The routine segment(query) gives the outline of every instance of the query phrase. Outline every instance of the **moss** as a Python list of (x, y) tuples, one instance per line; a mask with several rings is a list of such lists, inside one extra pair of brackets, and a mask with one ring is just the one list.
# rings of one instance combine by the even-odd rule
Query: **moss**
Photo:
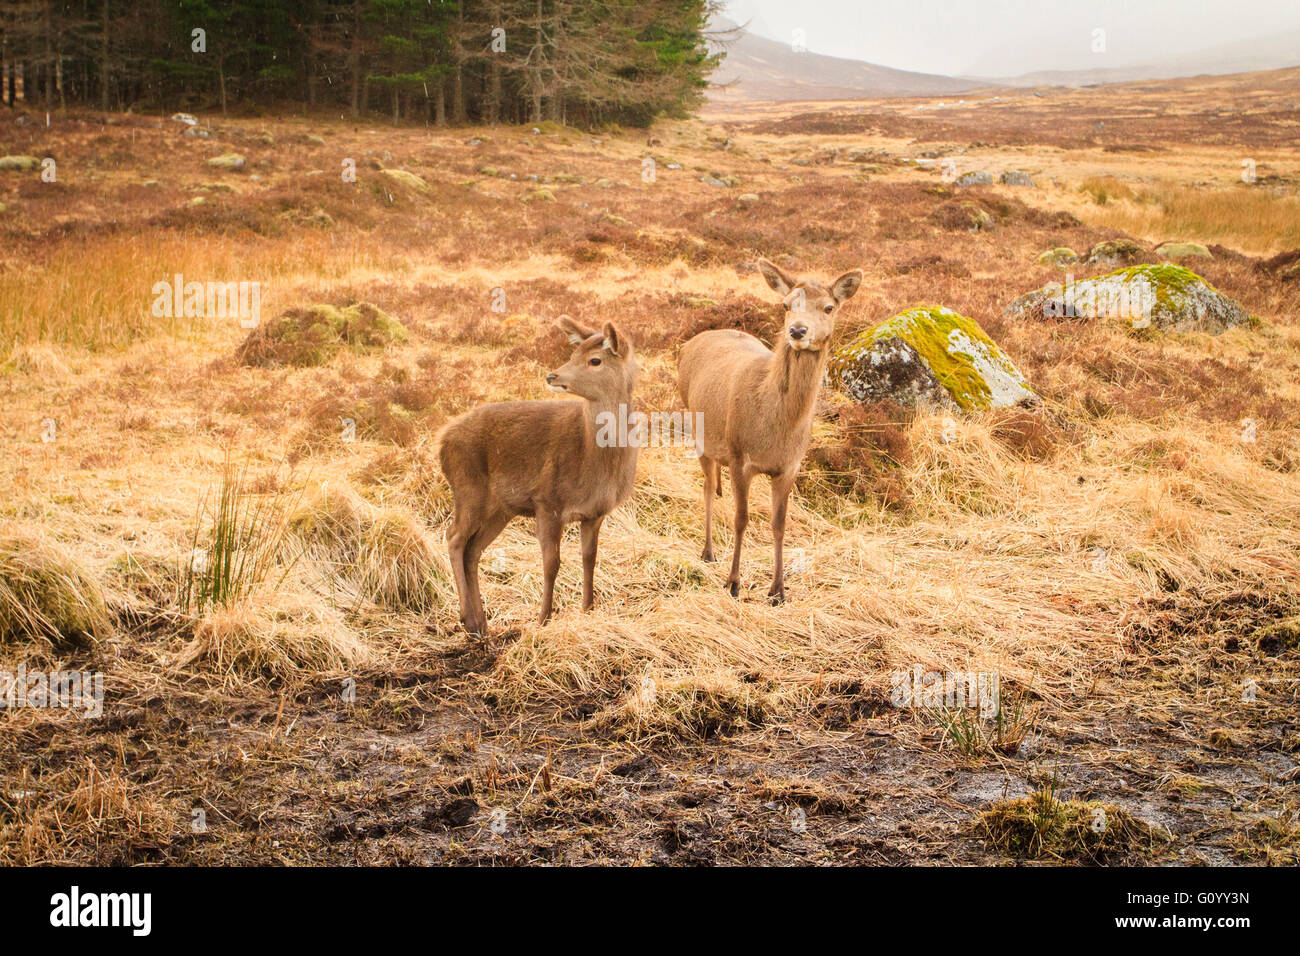
[(1062, 861), (1101, 863), (1151, 849), (1155, 843), (1167, 840), (1165, 836), (1117, 806), (1094, 801), (1060, 800), (1049, 787), (1028, 797), (998, 802), (980, 815), (977, 825), (980, 834), (991, 848), (1015, 857), (1044, 858)]
[(1116, 279), (1128, 283), (1136, 279), (1146, 279), (1154, 291), (1157, 309), (1164, 311), (1174, 311), (1182, 308), (1185, 297), (1196, 284), (1202, 285), (1211, 292), (1217, 292), (1213, 285), (1190, 269), (1170, 263), (1160, 263), (1129, 266), (1093, 280), (1097, 282)]
[(345, 346), (361, 349), (378, 348), (407, 341), (407, 332), (399, 322), (369, 303), (356, 303), (345, 307), (322, 304), (291, 310), (253, 330), (237, 352), (237, 360), (246, 365), (290, 365), (302, 367), (323, 365)]
[(40, 161), (37, 157), (21, 155), (0, 156), (0, 171), (30, 171), (35, 169), (40, 165)]
[(1253, 637), (1260, 649), (1265, 653), (1276, 654), (1283, 650), (1292, 650), (1300, 648), (1300, 615), (1280, 620), (1265, 626), (1256, 631)]
[(896, 337), (910, 344), (922, 358), (959, 407), (966, 410), (985, 410), (992, 405), (992, 393), (985, 379), (963, 353), (950, 351), (951, 336), (955, 331), (970, 340), (988, 347), (990, 360), (1002, 363), (1007, 372), (1018, 377), (1018, 372), (997, 346), (973, 320), (940, 306), (922, 305), (907, 310), (863, 333), (836, 353), (830, 364), (831, 377), (838, 377), (856, 360), (861, 358), (878, 343)]
[(227, 153), (211, 158), (207, 161), (209, 166), (216, 168), (233, 170), (242, 169), (246, 164), (246, 160), (244, 156), (236, 153)]
[(404, 170), (392, 169), (383, 169), (382, 172), (391, 179), (405, 186), (419, 191), (423, 191), (429, 188), (427, 182), (417, 175)]

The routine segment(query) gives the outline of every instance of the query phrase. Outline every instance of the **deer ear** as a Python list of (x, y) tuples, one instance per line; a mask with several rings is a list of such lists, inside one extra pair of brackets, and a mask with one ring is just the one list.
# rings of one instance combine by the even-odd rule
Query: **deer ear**
[(578, 324), (566, 314), (560, 316), (555, 323), (556, 327), (566, 334), (570, 344), (576, 345), (596, 334), (594, 330), (585, 327)]
[(612, 323), (608, 322), (604, 326), (603, 333), (604, 339), (602, 344), (606, 350), (621, 358), (626, 358), (631, 348), (631, 340)]
[(761, 257), (757, 262), (757, 266), (770, 288), (783, 297), (787, 295), (798, 283), (773, 263)]
[(862, 282), (863, 274), (859, 268), (845, 273), (835, 280), (831, 288), (831, 294), (838, 303), (842, 303), (852, 297), (858, 290)]

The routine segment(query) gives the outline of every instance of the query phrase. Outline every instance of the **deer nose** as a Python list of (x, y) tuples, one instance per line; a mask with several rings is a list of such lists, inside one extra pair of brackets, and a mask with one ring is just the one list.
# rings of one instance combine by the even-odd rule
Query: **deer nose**
[(546, 382), (548, 385), (553, 383), (557, 379), (558, 375), (555, 373), (551, 373), (546, 376)]
[(791, 339), (800, 340), (806, 335), (808, 330), (806, 325), (800, 324), (798, 325), (791, 326), (789, 332)]

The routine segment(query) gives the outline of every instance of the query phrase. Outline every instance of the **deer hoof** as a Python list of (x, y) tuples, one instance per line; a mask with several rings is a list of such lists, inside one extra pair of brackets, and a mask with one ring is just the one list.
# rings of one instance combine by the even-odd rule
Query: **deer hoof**
[(715, 563), (717, 559), (712, 551), (706, 549), (701, 556), (701, 560), (708, 563)]
[(730, 595), (734, 598), (739, 598), (739, 585), (738, 581), (730, 581), (727, 585), (727, 589)]
[(779, 590), (780, 591), (769, 592), (769, 601), (772, 606), (778, 606), (785, 603), (785, 594), (783, 589)]

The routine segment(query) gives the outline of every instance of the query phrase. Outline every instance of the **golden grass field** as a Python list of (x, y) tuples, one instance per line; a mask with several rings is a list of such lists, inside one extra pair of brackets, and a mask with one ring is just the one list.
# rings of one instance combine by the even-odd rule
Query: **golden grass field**
[[(1300, 343), (1295, 280), (1260, 265), (1300, 243), (1300, 72), (949, 100), (728, 106), (644, 130), (388, 128), (322, 117), (212, 118), (206, 140), (163, 118), (89, 113), (0, 119), (0, 153), (55, 158), (57, 183), (30, 172), (0, 172), (0, 665), (102, 671), (104, 717), (33, 708), (0, 712), (0, 863), (194, 863), (1296, 863), (1299, 849)], [(786, 531), (788, 603), (767, 605), (772, 556), (766, 479), (755, 483), (739, 601), (724, 593), (725, 566), (701, 563), (701, 472), (679, 448), (643, 451), (635, 496), (604, 523), (593, 614), (581, 615), (576, 527), (565, 536), (554, 620), (539, 628), (540, 554), (529, 522), (516, 520), (483, 558), (490, 639), (471, 640), (460, 630), (444, 541), (451, 501), (433, 454), (439, 425), (484, 401), (549, 398), (542, 378), (568, 356), (554, 317), (618, 321), (638, 346), (642, 409), (674, 408), (676, 347), (707, 327), (776, 331), (775, 301), (752, 266), (760, 254), (822, 280), (859, 266), (867, 278), (840, 318), (837, 341), (917, 303), (938, 302), (980, 321), (1043, 396), (1041, 409), (967, 416), (853, 405), (826, 390)], [(1036, 254), (1122, 236), (1209, 244), (1216, 257), (1187, 263), (1260, 320), (1220, 336), (1142, 334), (1106, 321), (1030, 324), (1002, 318), (1006, 303), (1062, 274)], [(237, 320), (153, 316), (154, 284), (180, 273), (188, 280), (260, 282), (263, 318), (315, 304), (373, 303), (405, 326), (405, 342), (349, 347), (310, 367), (244, 364)], [(264, 573), (227, 602), (198, 609), (184, 600), (184, 570), (207, 539), (224, 478), (238, 481), (272, 538)], [(913, 668), (999, 674), (1003, 721), (890, 705), (890, 675)], [(1039, 188), (955, 187), (921, 159), (939, 156), (966, 170), (1026, 170)], [(32, 588), (58, 595), (80, 638), (23, 623)], [(962, 204), (984, 209), (996, 227), (966, 232)], [(242, 170), (217, 170), (205, 160), (232, 151), (247, 157)], [(730, 497), (718, 511), (721, 553), (730, 545)], [(1242, 159), (1255, 160), (1258, 181), (1241, 183)]]

